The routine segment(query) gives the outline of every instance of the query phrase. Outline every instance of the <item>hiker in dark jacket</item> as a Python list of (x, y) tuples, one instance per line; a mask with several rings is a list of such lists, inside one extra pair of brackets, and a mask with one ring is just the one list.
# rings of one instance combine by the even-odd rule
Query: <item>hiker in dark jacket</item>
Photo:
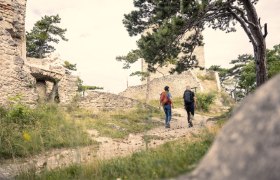
[(183, 96), (184, 101), (184, 105), (185, 109), (187, 112), (187, 117), (189, 125), (189, 127), (193, 127), (193, 125), (192, 121), (194, 116), (194, 113), (196, 105), (196, 100), (194, 92), (192, 91), (191, 90), (190, 86), (186, 86), (186, 89)]
[(165, 91), (162, 92), (160, 96), (160, 103), (163, 107), (166, 117), (165, 120), (165, 126), (166, 128), (170, 128), (170, 123), (172, 114), (171, 109), (173, 106), (171, 93), (169, 92), (169, 88), (170, 87), (166, 86), (164, 88)]

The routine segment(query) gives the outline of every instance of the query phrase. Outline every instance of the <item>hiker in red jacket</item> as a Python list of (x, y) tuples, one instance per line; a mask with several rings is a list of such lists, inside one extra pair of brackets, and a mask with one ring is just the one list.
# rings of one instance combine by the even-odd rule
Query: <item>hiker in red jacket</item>
[(170, 91), (169, 93), (169, 88), (170, 87), (166, 86), (164, 88), (165, 91), (162, 92), (160, 96), (160, 103), (163, 107), (166, 117), (165, 118), (165, 126), (166, 128), (170, 128), (170, 123), (172, 114), (171, 109), (173, 106), (172, 101), (172, 97)]

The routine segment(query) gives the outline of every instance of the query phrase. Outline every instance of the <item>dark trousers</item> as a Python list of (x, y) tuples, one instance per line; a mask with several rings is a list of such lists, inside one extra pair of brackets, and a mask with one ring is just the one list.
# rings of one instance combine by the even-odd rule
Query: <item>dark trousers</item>
[(185, 106), (186, 112), (187, 110), (187, 115), (188, 123), (191, 124), (192, 124), (191, 117), (192, 114), (194, 117), (194, 103), (186, 103)]

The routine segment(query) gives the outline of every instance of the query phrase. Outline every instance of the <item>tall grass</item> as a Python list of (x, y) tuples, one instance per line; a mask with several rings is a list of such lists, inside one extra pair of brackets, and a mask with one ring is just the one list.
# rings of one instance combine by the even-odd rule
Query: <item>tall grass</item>
[(41, 105), (33, 109), (27, 107), (19, 103), (16, 103), (7, 108), (0, 107), (0, 159), (3, 159), (19, 157), (25, 157), (39, 153), (52, 148), (71, 147), (81, 145), (91, 144), (92, 142), (85, 131), (81, 126), (77, 125), (74, 120), (68, 117), (63, 110), (56, 105), (52, 104), (45, 105)]
[(152, 179), (158, 179), (174, 177), (178, 176), (178, 175), (192, 170), (207, 151), (212, 143), (217, 130), (209, 130), (205, 129), (202, 134), (194, 135), (191, 139), (184, 139), (166, 143), (167, 144), (162, 145), (157, 148), (135, 153), (128, 157), (119, 158), (103, 161), (98, 161), (85, 165), (76, 165), (66, 168), (43, 172), (39, 175), (37, 175), (33, 172), (26, 173), (18, 177), (18, 179), (50, 179), (54, 180), (67, 179), (81, 179), (79, 180), (96, 179), (108, 180), (115, 179), (133, 179), (137, 180), (143, 179), (147, 180)]
[(118, 110), (119, 111), (102, 112), (94, 113), (89, 111), (81, 110), (76, 111), (72, 112), (74, 116), (78, 117), (77, 122), (83, 126), (88, 129), (94, 129), (98, 131), (101, 136), (105, 136), (115, 138), (123, 138), (132, 133), (137, 133), (144, 132), (158, 126), (162, 126), (163, 121), (158, 120), (162, 117), (162, 113), (159, 109), (153, 108), (148, 108), (138, 107), (138, 108), (131, 110), (126, 111), (122, 111)]

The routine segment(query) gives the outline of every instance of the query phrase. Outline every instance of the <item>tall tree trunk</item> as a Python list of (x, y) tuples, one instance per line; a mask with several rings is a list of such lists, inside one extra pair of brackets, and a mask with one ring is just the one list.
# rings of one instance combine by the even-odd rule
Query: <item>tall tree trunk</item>
[(145, 104), (146, 102), (147, 104), (149, 100), (150, 90), (150, 72), (147, 77), (146, 90)]
[(266, 44), (264, 39), (263, 41), (258, 47), (254, 47), (254, 52), (256, 68), (256, 80), (257, 86), (259, 86), (266, 82), (268, 78), (267, 75), (267, 67), (266, 50)]
[(266, 24), (265, 27), (265, 34), (263, 35), (262, 31), (262, 27), (260, 23), (260, 19), (258, 17), (255, 7), (251, 1), (247, 0), (240, 0), (243, 4), (245, 9), (248, 22), (245, 23), (245, 22), (237, 18), (237, 19), (241, 24), (241, 25), (247, 34), (253, 45), (254, 49), (254, 56), (256, 67), (256, 79), (257, 87), (260, 86), (265, 83), (268, 78), (267, 75), (267, 70), (266, 63), (267, 65), (266, 54), (266, 45), (265, 38), (267, 34)]

